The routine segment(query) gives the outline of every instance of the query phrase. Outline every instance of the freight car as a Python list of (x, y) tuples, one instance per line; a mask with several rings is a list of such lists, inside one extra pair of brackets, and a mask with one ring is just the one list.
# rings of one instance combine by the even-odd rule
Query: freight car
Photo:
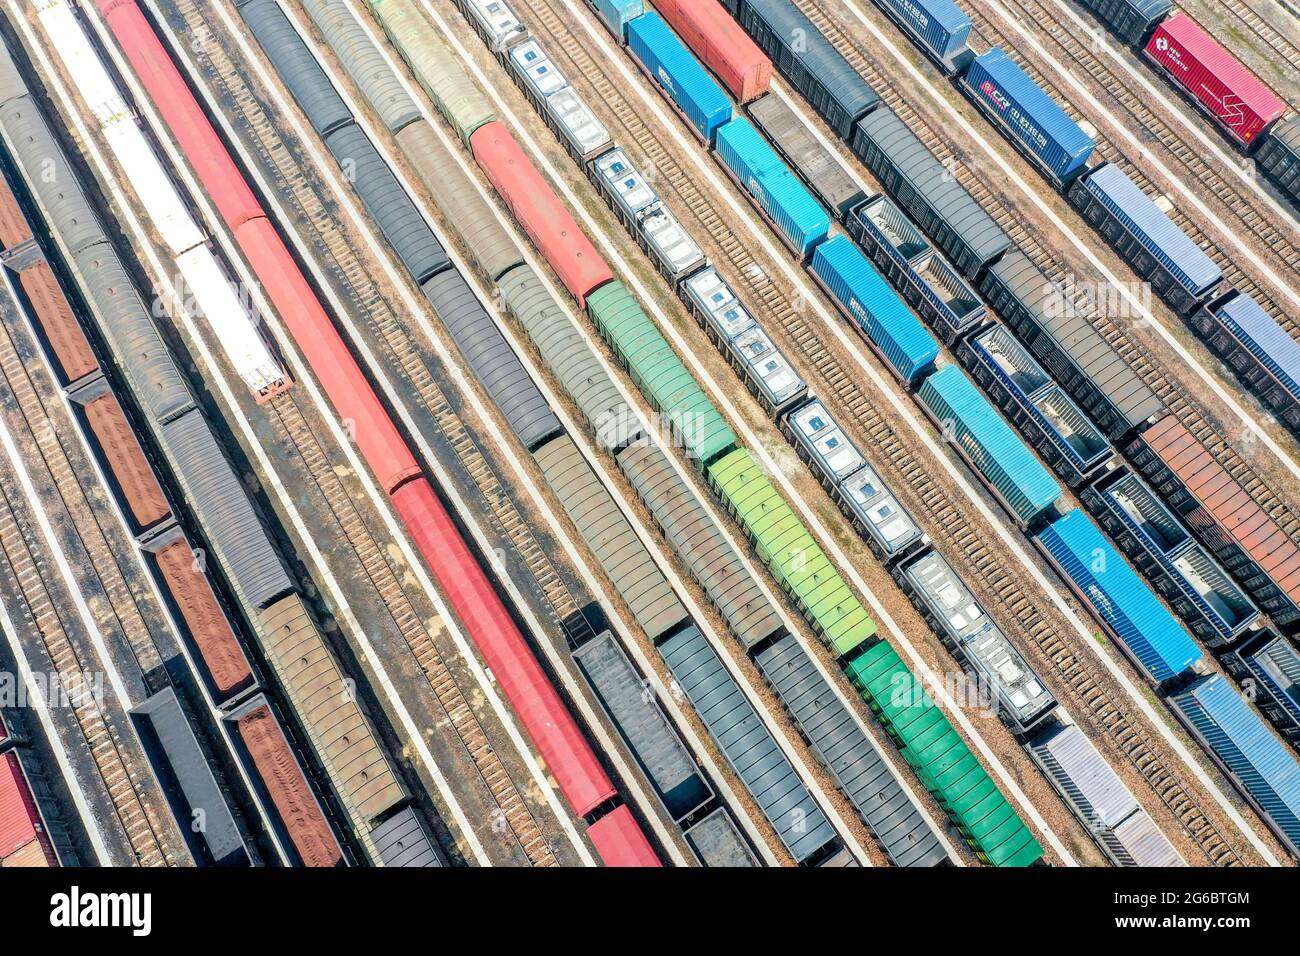
[[(0, 751), (0, 868), (15, 867), (59, 867), (60, 862), (50, 838), (43, 814), (35, 799), (18, 748)], [(7, 742), (4, 724), (0, 721), (0, 742)]]
[(620, 220), (636, 238), (639, 245), (672, 287), (704, 265), (704, 255), (696, 243), (685, 232), (641, 174), (621, 150), (610, 149), (586, 167), (600, 192)]
[(800, 176), (821, 202), (835, 217), (841, 217), (867, 197), (864, 190), (854, 179), (838, 158), (819, 140), (781, 96), (763, 96), (749, 105), (747, 112), (754, 124), (775, 147), (794, 171)]
[(969, 16), (952, 0), (876, 0), (876, 4), (907, 33), (918, 46), (948, 75), (960, 74), (968, 65), (974, 54), (967, 43), (972, 26)]
[(1264, 630), (1239, 644), (1221, 658), (1226, 670), (1239, 681), (1283, 736), (1294, 745), (1300, 746), (1300, 651), (1286, 638)]
[(1294, 205), (1300, 206), (1300, 115), (1292, 115), (1276, 123), (1269, 134), (1265, 136), (1255, 153), (1255, 162), (1277, 185)]
[(737, 103), (744, 104), (768, 92), (772, 73), (772, 63), (717, 2), (701, 2), (697, 0), (661, 0), (654, 5), (655, 9), (696, 54), (700, 60), (720, 81)]

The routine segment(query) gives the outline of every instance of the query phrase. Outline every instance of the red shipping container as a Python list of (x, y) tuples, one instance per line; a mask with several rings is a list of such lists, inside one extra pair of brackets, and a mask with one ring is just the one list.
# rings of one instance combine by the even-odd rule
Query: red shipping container
[(1250, 145), (1275, 121), (1287, 112), (1287, 104), (1186, 14), (1180, 13), (1162, 22), (1144, 48), (1146, 55), (1185, 90), (1241, 144)]
[(0, 757), (0, 859), (7, 858), (34, 840), (40, 841), (47, 862), (54, 863), (55, 859), (49, 847), (42, 822), (16, 753), (11, 752)]
[(681, 39), (723, 84), (737, 101), (743, 104), (763, 94), (770, 88), (773, 66), (771, 61), (716, 0), (655, 0), (655, 8)]
[(604, 863), (613, 867), (660, 867), (662, 864), (627, 806), (620, 806), (591, 826), (588, 831), (588, 835)]
[(495, 121), (479, 128), (470, 138), (471, 151), (491, 183), (541, 254), (581, 306), (585, 308), (586, 296), (613, 278), (611, 270), (573, 218), (565, 205), (531, 162), (502, 123)]
[(393, 503), (455, 613), (463, 622), (508, 701), (577, 816), (584, 816), (615, 795), (615, 789), (583, 734), (473, 554), (427, 480), (409, 482), (392, 495)]

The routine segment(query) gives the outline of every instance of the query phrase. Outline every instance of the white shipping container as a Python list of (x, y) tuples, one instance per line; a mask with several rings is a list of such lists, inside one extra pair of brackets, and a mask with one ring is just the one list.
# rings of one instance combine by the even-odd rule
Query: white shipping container
[(133, 116), (131, 109), (119, 92), (66, 0), (34, 0), (38, 18), (56, 55), (61, 59), (79, 93), (88, 104), (102, 127)]
[(183, 292), (187, 311), (208, 324), (236, 371), (252, 391), (260, 397), (266, 397), (289, 384), (285, 372), (267, 346), (254, 319), (218, 265), (211, 251), (205, 246), (199, 246), (177, 257), (176, 262), (187, 287)]
[(109, 146), (157, 231), (173, 255), (178, 255), (203, 243), (205, 238), (167, 174), (150, 144), (133, 120), (105, 127), (103, 131)]

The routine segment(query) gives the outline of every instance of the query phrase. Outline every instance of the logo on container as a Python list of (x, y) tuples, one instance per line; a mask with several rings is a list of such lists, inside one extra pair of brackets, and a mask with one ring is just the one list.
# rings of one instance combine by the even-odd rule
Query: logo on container
[(1004, 111), (1011, 106), (1009, 98), (998, 89), (990, 79), (984, 79), (980, 85), (980, 90), (999, 110)]

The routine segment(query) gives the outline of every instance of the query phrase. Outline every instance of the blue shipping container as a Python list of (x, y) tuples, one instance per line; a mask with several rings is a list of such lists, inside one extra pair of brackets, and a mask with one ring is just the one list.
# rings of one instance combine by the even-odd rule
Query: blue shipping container
[(1062, 489), (1047, 469), (1032, 453), (985, 397), (956, 365), (948, 365), (931, 375), (921, 387), (918, 397), (941, 423), (947, 439), (963, 451), (972, 463), (995, 488), (1021, 521), (1028, 524), (1059, 499)]
[(1095, 147), (1095, 141), (1001, 49), (995, 47), (974, 60), (962, 81), (982, 108), (999, 123), (1059, 181), (1067, 181), (1084, 169)]
[(732, 103), (724, 92), (656, 13), (647, 13), (627, 24), (628, 48), (660, 86), (664, 89), (693, 127), (707, 141), (712, 143), (716, 130), (732, 118)]
[(621, 42), (625, 39), (627, 24), (644, 13), (644, 5), (643, 0), (588, 0), (602, 20)]
[(1202, 659), (1203, 654), (1184, 630), (1086, 516), (1076, 509), (1049, 525), (1039, 536), (1039, 540), (1101, 618), (1155, 681), (1162, 682), (1180, 674)]
[(965, 51), (972, 24), (968, 15), (953, 0), (876, 0), (877, 5), (917, 39), (933, 57), (951, 71), (958, 67), (960, 54)]
[(939, 344), (909, 310), (847, 236), (840, 235), (818, 246), (811, 262), (812, 270), (881, 352), (903, 380), (909, 381), (931, 368), (939, 353)]
[(785, 164), (777, 153), (746, 117), (738, 117), (718, 129), (716, 140), (716, 151), (723, 162), (747, 188), (750, 181), (774, 169), (785, 168)]
[(1222, 277), (1221, 270), (1124, 172), (1113, 164), (1108, 163), (1085, 177), (1086, 188), (1123, 226), (1144, 249), (1165, 268), (1184, 289), (1194, 297), (1198, 297), (1217, 283)]
[(830, 224), (830, 216), (767, 142), (744, 117), (738, 117), (720, 128), (717, 134), (716, 145), (718, 156), (776, 225), (787, 242), (802, 256), (828, 235)]
[(1277, 740), (1240, 694), (1222, 675), (1216, 674), (1204, 678), (1170, 699), (1209, 747), (1238, 785), (1258, 807), (1295, 853), (1300, 853), (1300, 768), (1295, 755)]
[(1255, 300), (1245, 293), (1238, 293), (1228, 302), (1213, 311), (1227, 329), (1276, 377), (1278, 381), (1296, 400), (1300, 402), (1300, 346)]

